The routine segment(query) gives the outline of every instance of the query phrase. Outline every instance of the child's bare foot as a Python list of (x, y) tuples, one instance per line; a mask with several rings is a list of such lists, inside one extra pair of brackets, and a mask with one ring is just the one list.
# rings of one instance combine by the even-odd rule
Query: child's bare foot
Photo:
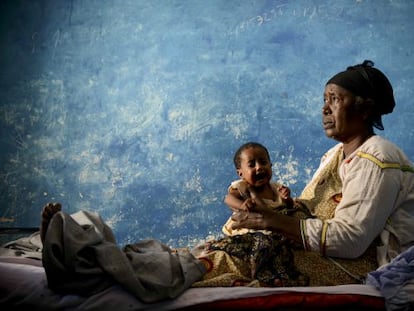
[(40, 235), (42, 243), (44, 242), (45, 238), (45, 237), (49, 223), (54, 214), (55, 214), (60, 211), (61, 211), (62, 207), (60, 203), (47, 203), (43, 208), (41, 214), (41, 218)]

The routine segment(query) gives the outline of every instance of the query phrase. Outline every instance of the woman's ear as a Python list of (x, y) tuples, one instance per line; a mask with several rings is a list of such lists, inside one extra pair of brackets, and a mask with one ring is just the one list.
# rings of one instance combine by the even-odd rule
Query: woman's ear
[(372, 117), (374, 114), (374, 102), (371, 98), (367, 98), (365, 99), (359, 96), (356, 96), (355, 100), (355, 104), (356, 110), (360, 112), (364, 119), (367, 120), (372, 119)]

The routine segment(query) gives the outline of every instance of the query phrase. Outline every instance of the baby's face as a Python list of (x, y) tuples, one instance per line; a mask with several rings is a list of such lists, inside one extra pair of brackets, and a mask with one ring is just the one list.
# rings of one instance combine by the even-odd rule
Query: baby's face
[(255, 187), (259, 187), (269, 183), (272, 177), (272, 167), (271, 162), (265, 150), (259, 147), (250, 147), (242, 152), (240, 157), (241, 161), (241, 166), (238, 170), (239, 176), (245, 180), (249, 184)]

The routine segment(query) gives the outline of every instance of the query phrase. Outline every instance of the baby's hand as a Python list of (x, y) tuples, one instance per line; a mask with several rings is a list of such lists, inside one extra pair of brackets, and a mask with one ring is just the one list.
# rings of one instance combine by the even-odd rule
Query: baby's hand
[(248, 212), (254, 210), (256, 203), (254, 199), (250, 198), (248, 198), (243, 202), (241, 206), (241, 210), (244, 211)]
[(281, 198), (283, 199), (287, 199), (290, 198), (290, 189), (287, 187), (283, 185), (279, 186), (277, 190), (278, 190), (279, 193)]

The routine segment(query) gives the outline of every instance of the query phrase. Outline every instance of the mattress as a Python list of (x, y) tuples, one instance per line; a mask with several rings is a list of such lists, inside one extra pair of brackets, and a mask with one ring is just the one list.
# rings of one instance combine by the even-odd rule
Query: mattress
[(151, 303), (144, 303), (140, 301), (120, 286), (116, 284), (100, 292), (90, 296), (66, 295), (53, 292), (48, 288), (45, 272), (39, 260), (25, 258), (0, 256), (0, 306), (2, 310), (17, 309), (44, 310), (115, 310), (119, 311), (128, 310), (250, 310), (385, 310), (384, 299), (375, 287), (367, 285), (349, 285), (314, 287), (256, 288), (246, 287), (227, 287), (189, 288), (181, 295), (174, 299)]

